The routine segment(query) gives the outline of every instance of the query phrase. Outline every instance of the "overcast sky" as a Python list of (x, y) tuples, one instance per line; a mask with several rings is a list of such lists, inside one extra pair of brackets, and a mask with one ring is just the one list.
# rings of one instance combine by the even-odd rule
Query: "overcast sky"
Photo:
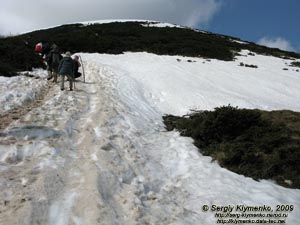
[(0, 34), (5, 35), (15, 34), (68, 23), (84, 21), (107, 19), (147, 19), (173, 23), (206, 30), (217, 33), (238, 37), (244, 40), (256, 42), (261, 44), (299, 52), (300, 48), (300, 40), (297, 40), (300, 34), (298, 23), (300, 19), (299, 13), (300, 5), (300, 0), (84, 0), (80, 1), (70, 0), (1, 0), (0, 15)]

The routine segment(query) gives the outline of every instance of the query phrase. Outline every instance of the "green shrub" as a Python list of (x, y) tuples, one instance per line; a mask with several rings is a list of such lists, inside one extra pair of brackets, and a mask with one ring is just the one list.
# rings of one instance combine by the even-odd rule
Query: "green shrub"
[(300, 62), (299, 61), (295, 61), (290, 63), (292, 64), (290, 66), (296, 67), (300, 67)]
[[(167, 130), (177, 129), (182, 135), (192, 137), (196, 145), (204, 155), (209, 155), (219, 162), (221, 166), (225, 167), (237, 173), (257, 179), (271, 179), (276, 180), (280, 185), (296, 188), (300, 188), (300, 174), (294, 171), (300, 171), (300, 113), (296, 113), (288, 111), (275, 111), (269, 112), (257, 110), (241, 109), (230, 106), (217, 107), (214, 111), (202, 111), (183, 117), (178, 117), (170, 115), (164, 116), (164, 120)], [(290, 186), (288, 183), (289, 180), (293, 182)]]
[(239, 65), (242, 66), (253, 68), (258, 68), (258, 66), (256, 65), (250, 64), (246, 64), (242, 62), (241, 61)]

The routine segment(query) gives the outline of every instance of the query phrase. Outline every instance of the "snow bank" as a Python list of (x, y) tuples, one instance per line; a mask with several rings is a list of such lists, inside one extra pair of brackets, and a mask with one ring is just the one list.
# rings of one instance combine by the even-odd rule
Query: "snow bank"
[(42, 70), (35, 70), (32, 72), (24, 72), (24, 74), (29, 73), (34, 77), (28, 77), (23, 75), (12, 77), (0, 77), (0, 115), (8, 111), (33, 101), (46, 86), (47, 84), (46, 75), (47, 77), (46, 71)]
[[(238, 106), (242, 108), (257, 108), (265, 110), (287, 109), (300, 111), (300, 103), (296, 100), (300, 98), (300, 74), (296, 70), (291, 68), (287, 71), (282, 71), (290, 61), (278, 58), (259, 55), (253, 56), (247, 56), (248, 51), (246, 50), (241, 52), (242, 55), (235, 61), (228, 62), (216, 60), (210, 60), (177, 56), (161, 56), (145, 53), (128, 53), (121, 55), (98, 55), (86, 56), (89, 61), (99, 62), (105, 66), (116, 67), (127, 76), (133, 79), (141, 85), (144, 97), (162, 113), (181, 115), (188, 113), (190, 109), (210, 110), (216, 107), (230, 104), (234, 106)], [(239, 66), (240, 62), (257, 65), (258, 69)]]
[[(216, 219), (212, 211), (205, 213), (202, 209), (203, 205), (235, 206), (240, 204), (247, 206), (259, 206), (266, 205), (275, 208), (279, 204), (288, 204), (296, 206), (300, 203), (300, 190), (295, 190), (284, 188), (266, 180), (258, 182), (252, 179), (233, 173), (221, 167), (209, 157), (202, 156), (189, 138), (182, 137), (176, 132), (164, 132), (161, 116), (167, 113), (182, 115), (188, 113), (190, 109), (197, 109), (202, 110), (230, 104), (236, 106), (248, 108), (258, 108), (268, 110), (283, 109), (300, 110), (300, 105), (297, 100), (300, 96), (300, 74), (293, 69), (283, 70), (290, 61), (262, 55), (248, 56), (249, 51), (243, 51), (236, 61), (231, 62), (176, 56), (161, 56), (145, 53), (128, 53), (121, 55), (82, 54), (83, 58), (91, 65), (97, 65), (105, 71), (99, 74), (99, 69), (89, 72), (97, 76), (102, 76), (107, 82), (112, 79), (117, 81), (114, 87), (117, 93), (114, 99), (117, 103), (115, 107), (119, 114), (115, 121), (111, 121), (107, 125), (114, 135), (123, 136), (123, 147), (129, 144), (134, 147), (127, 152), (122, 148), (121, 152), (128, 158), (132, 157), (135, 161), (130, 164), (136, 171), (143, 171), (143, 176), (139, 177), (136, 187), (139, 193), (143, 193), (140, 198), (147, 209), (144, 215), (148, 215), (151, 224), (160, 224), (161, 220), (171, 224), (207, 224), (215, 224)], [(287, 224), (296, 225), (300, 217), (300, 213), (294, 210), (289, 216)], [(240, 62), (257, 65), (258, 69), (239, 66)], [(170, 218), (174, 218), (172, 223)]]

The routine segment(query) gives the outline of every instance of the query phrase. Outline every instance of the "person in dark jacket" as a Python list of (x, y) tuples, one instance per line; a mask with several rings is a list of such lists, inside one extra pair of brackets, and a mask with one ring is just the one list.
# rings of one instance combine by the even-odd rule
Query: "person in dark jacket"
[(80, 56), (76, 55), (74, 57), (75, 66), (74, 73), (74, 77), (75, 79), (80, 77), (81, 75), (81, 74), (78, 70), (80, 69), (78, 68), (82, 66), (81, 65), (79, 61), (79, 57)]
[(44, 58), (42, 57), (47, 56), (47, 53), (48, 55), (51, 49), (50, 48), (50, 44), (48, 42), (44, 41), (42, 41), (41, 44), (41, 55), (42, 53), (41, 57)]
[(55, 44), (54, 43), (51, 47), (51, 50), (48, 57), (49, 57), (48, 62), (48, 67), (49, 67), (48, 71), (49, 75), (47, 79), (49, 80), (53, 78), (52, 77), (54, 78), (53, 82), (57, 82), (58, 71), (58, 67), (61, 59), (62, 59), (62, 57), (60, 53), (57, 45)]
[(64, 90), (64, 81), (66, 75), (69, 81), (70, 87), (70, 91), (74, 90), (73, 89), (72, 87), (73, 87), (74, 74), (75, 64), (72, 58), (71, 59), (71, 54), (69, 51), (65, 53), (65, 57), (60, 61), (58, 68), (59, 73), (62, 77), (61, 82), (61, 90)]
[(51, 52), (50, 44), (47, 42), (43, 41), (39, 43), (41, 45), (41, 49), (40, 50), (41, 56), (45, 61), (47, 65), (48, 77), (47, 79), (49, 80), (53, 78), (52, 74), (52, 70), (50, 66), (50, 50)]
[(36, 44), (35, 48), (35, 52), (38, 52), (45, 61), (46, 62), (48, 75), (47, 79), (49, 80), (53, 78), (52, 71), (51, 67), (50, 66), (51, 61), (50, 63), (51, 58), (50, 55), (51, 49), (49, 43), (44, 41), (42, 41), (37, 44)]

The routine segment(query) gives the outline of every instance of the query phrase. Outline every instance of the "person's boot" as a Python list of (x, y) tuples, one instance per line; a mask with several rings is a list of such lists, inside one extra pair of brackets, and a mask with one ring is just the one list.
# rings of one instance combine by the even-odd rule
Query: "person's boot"
[(47, 80), (49, 80), (53, 78), (52, 73), (51, 71), (48, 71), (48, 75)]
[(54, 77), (53, 82), (56, 83), (57, 83), (57, 77), (58, 79), (57, 73), (53, 73)]

